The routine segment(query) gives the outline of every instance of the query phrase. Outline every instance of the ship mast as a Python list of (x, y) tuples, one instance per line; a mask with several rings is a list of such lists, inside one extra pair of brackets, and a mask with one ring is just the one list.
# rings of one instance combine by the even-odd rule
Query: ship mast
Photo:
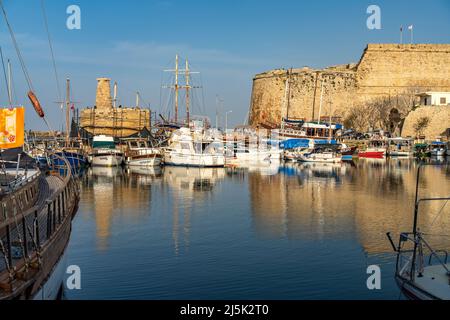
[(290, 70), (288, 70), (287, 73), (286, 83), (285, 90), (285, 94), (283, 102), (283, 106), (281, 116), (281, 129), (284, 130), (285, 126), (284, 116), (285, 117), (286, 115), (286, 121), (288, 117), (288, 110), (290, 102)]
[(186, 93), (186, 108), (187, 122), (189, 126), (190, 120), (190, 83), (189, 64), (187, 58), (186, 60), (185, 72), (186, 82), (186, 87), (185, 85)]
[[(188, 60), (186, 58), (185, 65), (185, 69), (180, 69), (179, 64), (179, 55), (177, 54), (175, 58), (175, 69), (171, 70), (163, 70), (166, 72), (175, 72), (175, 80), (174, 85), (168, 86), (163, 86), (163, 88), (169, 88), (175, 91), (174, 103), (175, 115), (175, 123), (178, 123), (179, 111), (179, 89), (186, 89), (186, 110), (187, 122), (189, 125), (190, 119), (190, 111), (191, 107), (190, 94), (190, 90), (196, 88), (202, 88), (200, 87), (191, 85), (191, 75), (200, 73), (198, 72), (192, 72), (190, 69)], [(180, 75), (183, 75), (183, 72), (185, 77), (185, 85), (180, 85)]]
[(66, 83), (66, 147), (70, 146), (69, 145), (70, 137), (70, 80), (71, 79), (67, 78)]
[(7, 62), (8, 72), (8, 98), (10, 107), (12, 107), (12, 94), (11, 85), (12, 81), (11, 70), (11, 64), (9, 58)]
[(179, 67), (179, 57), (177, 53), (176, 57), (175, 72), (175, 112), (175, 123), (179, 122), (178, 121), (178, 93), (179, 87), (178, 83)]

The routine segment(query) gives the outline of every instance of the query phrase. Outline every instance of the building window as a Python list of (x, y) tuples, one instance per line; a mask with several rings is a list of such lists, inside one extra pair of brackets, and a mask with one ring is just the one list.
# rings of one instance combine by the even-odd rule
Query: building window
[(440, 99), (440, 103), (441, 105), (445, 105), (446, 103), (446, 98), (445, 97), (441, 97)]

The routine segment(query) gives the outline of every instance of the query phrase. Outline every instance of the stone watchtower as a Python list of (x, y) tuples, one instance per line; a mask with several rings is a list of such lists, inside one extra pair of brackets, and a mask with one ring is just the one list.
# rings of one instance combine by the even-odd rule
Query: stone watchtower
[(111, 79), (107, 78), (99, 78), (97, 79), (98, 83), (97, 85), (96, 102), (96, 106), (98, 110), (109, 110), (113, 108), (113, 105), (111, 96), (111, 92), (110, 83)]
[(114, 109), (113, 101), (111, 94), (111, 79), (103, 77), (97, 79), (96, 108), (86, 108), (81, 110), (80, 123), (80, 128), (83, 129), (83, 137), (87, 137), (97, 135), (104, 135), (122, 138), (147, 132), (151, 127), (151, 114), (149, 109), (145, 109), (138, 107), (133, 108), (122, 106)]

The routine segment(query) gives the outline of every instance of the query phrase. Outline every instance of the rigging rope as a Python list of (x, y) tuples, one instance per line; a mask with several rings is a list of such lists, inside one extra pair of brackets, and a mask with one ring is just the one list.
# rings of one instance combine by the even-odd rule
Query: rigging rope
[[(24, 75), (29, 89), (28, 97), (32, 100), (30, 94), (33, 96), (35, 101), (31, 101), (34, 107), (38, 113), (45, 123), (51, 133), (55, 133), (54, 132), (44, 115), (43, 111), (41, 109), (40, 104), (34, 94), (34, 90), (32, 82), (27, 69), (23, 58), (17, 42), (12, 28), (7, 16), (2, 0), (0, 0), (0, 6), (12, 40), (17, 55)], [(41, 112), (42, 111), (42, 116), (37, 109), (37, 105)], [(56, 142), (56, 137), (54, 134), (53, 136)]]
[(437, 219), (440, 215), (445, 207), (449, 201), (450, 200), (447, 200), (442, 207), (435, 217), (430, 226), (430, 227), (433, 226)]
[(44, 22), (45, 27), (47, 35), (49, 47), (50, 49), (54, 73), (57, 87), (58, 101), (62, 102), (62, 97), (60, 85), (59, 78), (57, 70), (53, 47), (49, 30), (48, 21), (45, 8), (44, 0), (41, 0), (41, 6)]
[(27, 69), (16, 40), (14, 33), (8, 19), (2, 0), (0, 0), (0, 6), (4, 17), (15, 49), (19, 59), (20, 64), (26, 80), (27, 82), (28, 87), (30, 91), (34, 91), (32, 82)]

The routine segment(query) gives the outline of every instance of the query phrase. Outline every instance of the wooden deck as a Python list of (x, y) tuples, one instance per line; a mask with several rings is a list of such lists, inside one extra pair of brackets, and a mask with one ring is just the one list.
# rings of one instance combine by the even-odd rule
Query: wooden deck
[(38, 291), (49, 275), (64, 251), (70, 238), (72, 217), (78, 206), (79, 196), (79, 186), (68, 170), (66, 176), (61, 176), (58, 171), (50, 174), (41, 174), (13, 193), (0, 200), (0, 299), (30, 299)]

